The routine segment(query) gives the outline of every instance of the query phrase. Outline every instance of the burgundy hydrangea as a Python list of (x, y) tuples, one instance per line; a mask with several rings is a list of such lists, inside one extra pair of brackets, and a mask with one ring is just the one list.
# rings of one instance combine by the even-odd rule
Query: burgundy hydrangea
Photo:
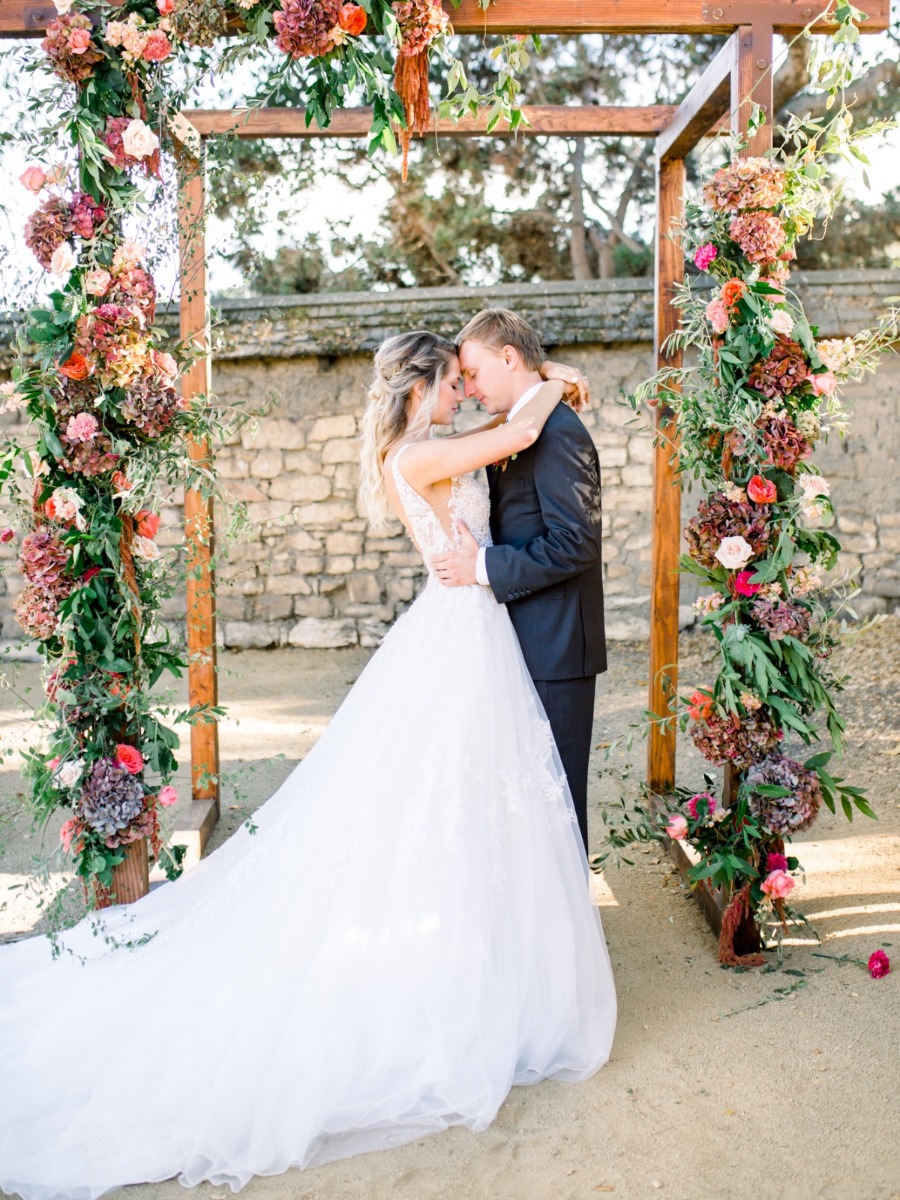
[(52, 195), (42, 203), (28, 218), (25, 228), (25, 242), (43, 268), (49, 269), (54, 251), (67, 240), (67, 228), (69, 220), (69, 208), (65, 201)]
[(768, 357), (754, 364), (748, 379), (748, 386), (759, 391), (770, 399), (776, 400), (798, 389), (806, 382), (810, 370), (803, 348), (796, 342), (786, 337), (779, 337)]
[(129, 388), (120, 410), (124, 421), (134, 426), (147, 437), (157, 438), (167, 429), (183, 406), (182, 397), (167, 381), (154, 374), (146, 374), (139, 377)]
[(750, 614), (759, 627), (767, 631), (773, 640), (780, 640), (789, 635), (802, 640), (809, 634), (812, 613), (804, 606), (782, 597), (770, 598), (756, 595), (750, 606)]
[(58, 465), (68, 474), (77, 474), (90, 477), (106, 474), (115, 469), (120, 457), (118, 453), (113, 452), (111, 439), (107, 434), (101, 431), (90, 440), (86, 441), (71, 438), (66, 434), (66, 424), (59, 424), (58, 435), (65, 451), (64, 457), (58, 461)]
[(776, 727), (765, 709), (761, 708), (755, 712), (742, 717), (732, 714), (724, 717), (715, 712), (704, 720), (692, 722), (689, 731), (695, 745), (708, 761), (719, 767), (731, 762), (738, 769), (743, 769), (760, 760), (775, 747), (784, 735)]
[[(822, 802), (822, 790), (817, 772), (779, 753), (774, 753), (749, 768), (745, 781), (749, 792), (749, 806), (752, 813), (772, 833), (785, 838), (809, 828), (815, 820)], [(753, 789), (763, 785), (773, 786), (784, 789), (791, 794), (781, 797), (762, 795)]]
[(56, 534), (46, 526), (42, 526), (23, 538), (19, 557), (22, 571), (29, 584), (14, 600), (14, 611), (17, 621), (29, 636), (44, 639), (52, 636), (56, 631), (60, 605), (74, 587), (74, 582), (68, 575), (69, 553)]
[(146, 270), (137, 264), (127, 263), (122, 266), (114, 276), (112, 284), (105, 299), (117, 305), (133, 311), (135, 307), (141, 314), (147, 327), (154, 321), (157, 293), (153, 278)]
[(775, 417), (767, 416), (756, 423), (761, 432), (766, 451), (767, 462), (793, 475), (799, 462), (810, 455), (812, 448), (788, 416)]
[(93, 238), (97, 229), (106, 219), (106, 209), (103, 204), (95, 202), (88, 193), (80, 192), (75, 195), (69, 206), (69, 213), (68, 226), (71, 232), (85, 240)]
[(131, 124), (131, 117), (112, 117), (107, 120), (104, 131), (101, 135), (101, 139), (110, 151), (113, 156), (112, 160), (115, 166), (122, 168), (132, 165), (138, 160), (126, 154), (123, 141), (124, 130)]
[(725, 537), (742, 537), (753, 547), (754, 557), (761, 557), (769, 541), (769, 527), (765, 509), (749, 503), (731, 499), (722, 491), (712, 493), (699, 504), (697, 513), (686, 526), (685, 533), (691, 557), (701, 565), (713, 570), (720, 565), (714, 554)]
[(273, 24), (277, 32), (275, 40), (277, 47), (295, 58), (306, 57), (319, 57), (329, 52), (336, 44), (334, 37), (335, 30), (340, 28), (339, 24), (341, 0), (282, 0), (281, 9), (274, 14)]

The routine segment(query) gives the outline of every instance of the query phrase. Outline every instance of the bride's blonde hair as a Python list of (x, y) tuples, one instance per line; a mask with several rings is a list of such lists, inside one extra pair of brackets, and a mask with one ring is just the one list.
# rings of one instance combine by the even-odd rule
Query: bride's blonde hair
[[(383, 526), (391, 515), (383, 478), (383, 464), (390, 447), (405, 434), (416, 434), (428, 428), (438, 399), (441, 383), (450, 362), (457, 352), (455, 343), (424, 329), (387, 338), (375, 354), (373, 376), (368, 392), (368, 402), (362, 420), (361, 473), (360, 496), (364, 503), (372, 525), (376, 528)], [(413, 386), (421, 380), (424, 384), (423, 398), (414, 418), (410, 421), (409, 405)]]

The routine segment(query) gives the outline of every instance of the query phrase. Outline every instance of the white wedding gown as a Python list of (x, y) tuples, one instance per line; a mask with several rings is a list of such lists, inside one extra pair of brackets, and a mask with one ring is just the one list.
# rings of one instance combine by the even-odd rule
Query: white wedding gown
[[(63, 936), (68, 951), (53, 961), (48, 938), (34, 937), (0, 949), (0, 1187), (30, 1200), (91, 1199), (120, 1185), (171, 1178), (241, 1188), (250, 1178), (394, 1145), (458, 1124), (477, 1131), (490, 1125), (511, 1086), (544, 1079), (585, 1080), (607, 1061), (615, 1028), (617, 1000), (599, 915), (590, 903), (587, 864), (560, 763), (505, 608), (480, 586), (447, 589), (434, 578), (388, 634), (313, 750), (255, 816), (256, 833), (245, 827), (183, 878), (101, 918), (121, 940), (154, 936), (135, 948), (109, 947), (87, 919)], [(393, 471), (415, 539), (426, 559), (448, 543), (434, 512), (401, 476), (399, 455)], [(489, 542), (487, 492), (476, 480), (454, 480), (450, 506), (484, 545)]]

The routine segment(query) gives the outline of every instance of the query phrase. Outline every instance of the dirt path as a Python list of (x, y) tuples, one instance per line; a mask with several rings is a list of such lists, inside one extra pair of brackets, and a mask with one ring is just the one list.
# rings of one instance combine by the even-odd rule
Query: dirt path
[[(900, 808), (898, 794), (900, 619), (880, 624), (842, 654), (844, 667), (854, 675), (842, 701), (850, 736), (843, 772), (868, 790), (880, 820), (847, 822), (828, 813), (799, 841), (808, 878), (792, 897), (821, 934), (821, 945), (808, 932), (788, 939), (783, 967), (737, 973), (716, 965), (713, 940), (698, 909), (655, 848), (637, 852), (635, 866), (609, 867), (597, 887), (619, 995), (619, 1022), (611, 1062), (584, 1085), (545, 1084), (513, 1090), (493, 1127), (479, 1136), (456, 1130), (395, 1150), (250, 1183), (243, 1194), (249, 1200), (588, 1200), (604, 1193), (631, 1200), (898, 1200), (900, 1196), (900, 1100), (896, 1059), (900, 1030)], [(225, 766), (242, 772), (237, 786), (251, 809), (263, 800), (316, 739), (369, 653), (290, 651), (225, 655), (221, 691), (230, 714), (222, 732)], [(594, 743), (612, 742), (642, 712), (646, 687), (646, 647), (621, 643), (611, 646), (611, 668), (599, 687)], [(20, 883), (40, 842), (17, 811), (14, 794), (21, 789), (13, 754), (0, 771), (4, 815), (0, 888)], [(20, 937), (38, 918), (33, 898), (8, 890), (0, 933)], [(895, 973), (877, 982), (858, 967), (812, 956), (815, 951), (864, 959), (881, 945), (892, 957)], [(599, 748), (592, 771), (592, 837), (601, 836), (600, 803), (621, 785), (602, 765)], [(2, 747), (20, 746), (23, 722), (10, 691), (0, 694)], [(686, 637), (682, 686), (705, 683), (702, 642)], [(130, 1200), (180, 1200), (185, 1191), (176, 1183), (128, 1188)], [(216, 837), (224, 838), (244, 816), (232, 787)], [(701, 763), (689, 745), (680, 750), (680, 778), (699, 784)], [(641, 770), (645, 746), (638, 742), (630, 753), (615, 750), (613, 763)], [(35, 685), (36, 669), (29, 665), (15, 671), (17, 689)], [(226, 1188), (198, 1187), (198, 1200), (226, 1200)]]

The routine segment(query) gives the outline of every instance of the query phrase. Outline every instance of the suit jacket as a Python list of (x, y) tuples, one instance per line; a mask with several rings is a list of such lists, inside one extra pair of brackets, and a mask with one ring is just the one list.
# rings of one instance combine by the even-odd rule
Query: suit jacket
[(563, 403), (552, 412), (536, 444), (509, 461), (506, 470), (488, 467), (493, 545), (486, 550), (485, 565), (491, 589), (499, 602), (507, 604), (531, 677), (542, 681), (593, 676), (607, 669), (601, 557), (601, 493), (599, 460), (593, 441), (576, 413)]

